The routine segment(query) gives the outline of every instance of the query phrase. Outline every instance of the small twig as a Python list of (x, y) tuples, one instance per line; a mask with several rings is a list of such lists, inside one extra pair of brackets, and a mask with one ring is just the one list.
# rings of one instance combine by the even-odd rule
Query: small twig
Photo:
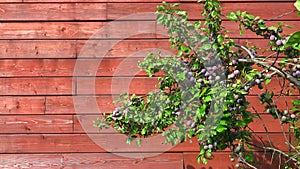
[(257, 169), (257, 168), (246, 161), (242, 156), (235, 153), (238, 157), (238, 161), (244, 164), (245, 165), (249, 166), (250, 168)]
[(286, 16), (293, 13), (297, 11), (296, 9), (294, 10), (293, 10), (289, 12), (284, 13), (275, 17), (268, 19), (268, 21), (269, 21), (281, 18), (282, 17)]
[(273, 147), (269, 134), (268, 130), (263, 120), (259, 114), (258, 112), (252, 104), (251, 107), (253, 109), (260, 120), (263, 126), (265, 131), (266, 131), (267, 137), (268, 140), (270, 145)]
[(278, 165), (279, 169), (281, 168), (281, 154), (278, 155), (279, 157), (278, 156), (279, 160), (279, 165), (278, 163), (279, 167)]
[[(280, 126), (284, 136), (286, 142), (289, 143), (289, 139), (287, 138), (286, 133), (284, 130), (282, 123)], [(276, 108), (275, 112), (277, 117), (280, 119), (280, 117)], [(273, 100), (273, 104), (277, 104), (274, 102)]]
[[(270, 164), (274, 163), (273, 162), (274, 157), (275, 153), (275, 151), (273, 151), (272, 154)], [(266, 150), (265, 149), (265, 151), (266, 151)]]
[(294, 158), (289, 156), (289, 155), (282, 151), (272, 147), (269, 147), (257, 145), (249, 142), (246, 143), (255, 147), (267, 150), (273, 151), (279, 153), (292, 160), (296, 162), (298, 161), (298, 160)]
[(265, 145), (264, 141), (263, 141), (261, 136), (257, 135), (257, 133), (252, 129), (248, 126), (248, 129), (252, 131), (255, 136), (260, 140), (261, 144), (263, 144), (265, 147)]
[(298, 151), (296, 147), (289, 143), (285, 143), (288, 144), (289, 144), (290, 147), (294, 149), (295, 153), (296, 151), (297, 153), (300, 157), (300, 152)]
[(255, 64), (260, 65), (274, 72), (275, 72), (289, 81), (297, 86), (298, 89), (300, 89), (300, 81), (299, 81), (295, 78), (289, 74), (281, 70), (275, 66), (269, 65), (269, 64), (259, 60), (260, 59), (256, 59), (250, 51), (245, 47), (241, 45), (236, 44), (236, 46), (241, 48), (247, 52), (249, 54), (250, 58), (246, 59), (237, 59), (241, 62), (248, 62), (257, 63)]

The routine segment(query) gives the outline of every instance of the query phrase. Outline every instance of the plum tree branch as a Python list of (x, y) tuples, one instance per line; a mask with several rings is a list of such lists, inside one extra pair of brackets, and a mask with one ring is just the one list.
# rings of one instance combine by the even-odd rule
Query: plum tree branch
[(300, 81), (299, 81), (294, 77), (284, 71), (281, 70), (277, 67), (273, 65), (271, 65), (265, 62), (260, 60), (254, 56), (253, 55), (249, 49), (248, 49), (244, 46), (237, 44), (236, 45), (236, 46), (241, 48), (247, 52), (249, 54), (250, 58), (246, 59), (238, 59), (238, 61), (243, 62), (249, 62), (257, 64), (258, 66), (262, 65), (261, 66), (266, 68), (274, 72), (288, 80), (290, 82), (294, 84), (299, 90), (300, 88)]
[(254, 144), (249, 142), (247, 142), (247, 144), (252, 145), (252, 146), (266, 150), (273, 151), (283, 155), (288, 158), (292, 160), (293, 161), (297, 162), (297, 158), (296, 160), (295, 158), (290, 156), (284, 152), (278, 149), (272, 147), (268, 147)]

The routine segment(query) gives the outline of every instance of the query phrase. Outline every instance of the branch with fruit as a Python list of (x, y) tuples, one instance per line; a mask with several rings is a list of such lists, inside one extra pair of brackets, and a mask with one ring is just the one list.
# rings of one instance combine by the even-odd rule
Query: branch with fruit
[[(160, 54), (149, 54), (139, 65), (150, 77), (162, 70), (164, 75), (160, 76), (157, 86), (159, 90), (151, 92), (143, 96), (125, 94), (120, 96), (117, 102), (119, 106), (114, 111), (95, 122), (95, 125), (101, 129), (111, 126), (119, 132), (128, 135), (127, 143), (134, 141), (140, 146), (142, 138), (150, 137), (156, 134), (161, 134), (166, 137), (165, 143), (172, 143), (185, 142), (188, 138), (197, 137), (199, 145), (198, 161), (206, 164), (213, 156), (212, 152), (228, 149), (232, 151), (231, 160), (238, 160), (237, 167), (245, 167), (256, 168), (258, 164), (255, 160), (255, 147), (278, 154), (278, 158), (283, 156), (282, 164), (288, 167), (299, 167), (300, 136), (299, 115), (300, 100), (293, 100), (292, 108), (286, 101), (286, 110), (278, 109), (277, 101), (290, 95), (295, 91), (300, 89), (300, 49), (300, 31), (291, 35), (283, 36), (283, 24), (279, 22), (278, 26), (267, 26), (264, 20), (247, 13), (239, 11), (229, 13), (228, 19), (239, 23), (241, 36), (246, 31), (251, 31), (264, 38), (269, 40), (270, 50), (273, 54), (269, 56), (258, 56), (256, 47), (243, 46), (235, 43), (226, 32), (222, 26), (221, 4), (216, 0), (206, 0), (202, 2), (205, 21), (189, 22), (187, 12), (179, 9), (177, 4), (169, 4), (165, 2), (157, 8), (157, 22), (167, 28), (172, 48), (177, 50), (177, 55), (167, 57)], [(289, 130), (299, 142), (295, 146), (287, 137), (286, 131), (282, 130), (286, 143), (290, 148), (290, 152), (281, 151), (272, 145), (268, 130), (256, 107), (248, 100), (247, 95), (259, 95), (259, 100), (265, 112), (280, 120), (280, 125), (289, 124)], [(270, 146), (265, 146), (263, 140), (251, 129), (250, 125), (254, 119), (259, 119), (263, 124)], [(279, 92), (267, 89), (270, 82), (277, 79), (280, 84)], [(299, 10), (299, 0), (294, 4)], [(260, 144), (252, 140), (259, 139)], [(174, 124), (176, 128), (169, 128)]]

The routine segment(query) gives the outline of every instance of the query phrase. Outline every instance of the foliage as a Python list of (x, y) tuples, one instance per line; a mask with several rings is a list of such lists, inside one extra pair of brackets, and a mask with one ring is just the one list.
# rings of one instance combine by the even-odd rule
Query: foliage
[[(277, 107), (276, 101), (279, 97), (284, 98), (300, 88), (300, 66), (299, 62), (300, 32), (285, 36), (281, 34), (284, 28), (283, 22), (275, 26), (267, 26), (264, 20), (248, 13), (239, 11), (229, 13), (228, 19), (234, 22), (238, 22), (241, 36), (246, 31), (251, 31), (264, 38), (269, 40), (270, 49), (273, 53), (272, 57), (258, 55), (256, 46), (243, 46), (235, 43), (228, 34), (228, 30), (224, 30), (222, 26), (222, 8), (218, 0), (207, 0), (202, 2), (204, 9), (202, 13), (205, 19), (204, 23), (198, 22), (189, 22), (187, 12), (179, 9), (177, 4), (164, 3), (158, 7), (157, 16), (157, 23), (162, 24), (168, 31), (171, 48), (177, 49), (177, 55), (168, 57), (160, 55), (149, 54), (139, 65), (150, 77), (163, 70), (164, 75), (160, 77), (157, 86), (158, 90), (151, 92), (144, 96), (131, 95), (127, 94), (121, 95), (116, 101), (119, 106), (110, 114), (94, 123), (101, 129), (112, 125), (117, 131), (128, 135), (127, 143), (137, 140), (137, 145), (141, 145), (141, 139), (160, 133), (166, 137), (165, 143), (172, 143), (185, 142), (188, 138), (197, 137), (200, 146), (198, 160), (206, 164), (213, 156), (212, 152), (229, 148), (232, 152), (231, 160), (238, 159), (239, 163), (254, 169), (257, 163), (254, 158), (254, 147), (260, 148), (285, 156), (285, 166), (299, 166), (299, 158), (300, 145), (292, 145), (287, 138), (286, 140), (292, 151), (288, 155), (272, 146), (268, 147), (254, 143), (255, 134), (248, 125), (256, 118), (263, 122), (255, 107), (245, 97), (250, 94), (257, 94), (261, 103), (265, 107), (265, 112), (270, 114), (276, 119), (280, 119), (281, 125), (290, 124), (290, 130), (299, 141), (300, 137), (299, 114), (300, 100), (293, 100), (293, 107), (282, 110)], [(268, 89), (268, 84), (280, 77), (283, 84), (281, 90), (275, 92)], [(299, 9), (299, 0), (294, 4)], [(176, 127), (169, 128), (173, 123)]]

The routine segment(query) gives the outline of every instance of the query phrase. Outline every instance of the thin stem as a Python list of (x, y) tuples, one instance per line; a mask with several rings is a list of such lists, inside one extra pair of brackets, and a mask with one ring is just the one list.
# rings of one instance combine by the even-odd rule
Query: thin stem
[(251, 105), (252, 110), (253, 109), (260, 120), (264, 128), (264, 129), (266, 132), (269, 144), (273, 147), (273, 145), (270, 138), (268, 130), (263, 120), (253, 105)]
[(241, 156), (239, 156), (239, 161), (244, 164), (250, 167), (251, 168), (256, 169), (258, 168), (254, 166), (249, 163)]
[(260, 65), (274, 72), (275, 72), (289, 81), (294, 84), (295, 84), (298, 89), (300, 89), (300, 81), (299, 81), (295, 78), (289, 74), (279, 69), (278, 67), (270, 65), (269, 64), (259, 60), (260, 59), (256, 59), (250, 51), (244, 46), (236, 44), (236, 46), (241, 48), (247, 52), (249, 54), (250, 58), (246, 59), (237, 59), (241, 62), (250, 62), (255, 63), (259, 66)]
[(254, 144), (249, 142), (246, 143), (255, 147), (267, 150), (273, 151), (279, 153), (292, 160), (296, 162), (298, 161), (298, 160), (294, 158), (289, 156), (289, 155), (282, 151), (272, 147), (268, 147)]

